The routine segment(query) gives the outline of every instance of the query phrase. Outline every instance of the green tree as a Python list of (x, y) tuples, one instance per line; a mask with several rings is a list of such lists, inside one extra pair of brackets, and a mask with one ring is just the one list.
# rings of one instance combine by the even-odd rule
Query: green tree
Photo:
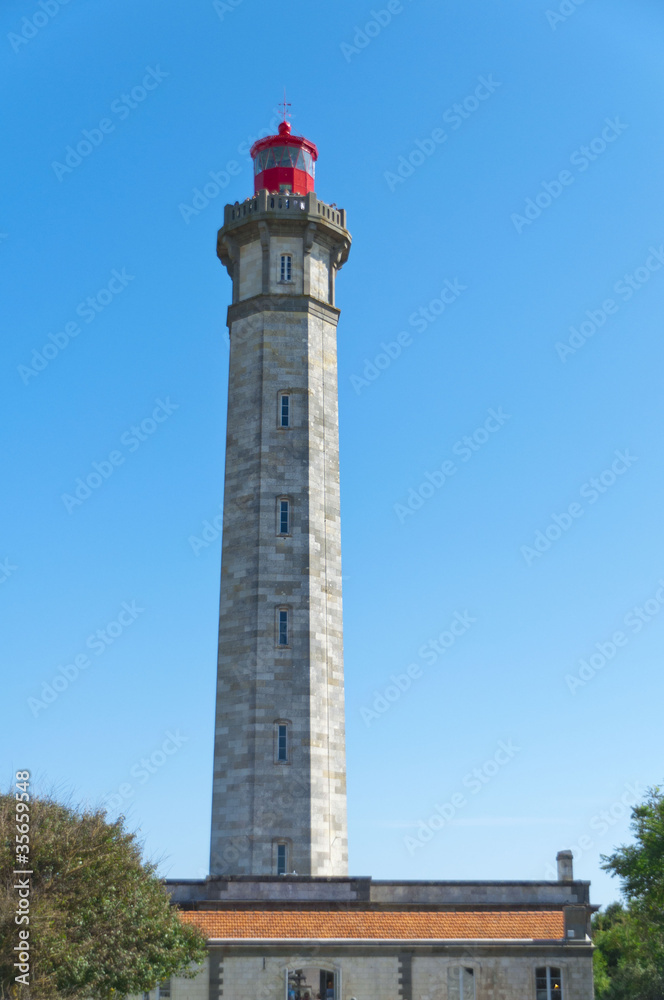
[(649, 789), (645, 803), (633, 807), (631, 825), (635, 838), (635, 843), (619, 848), (610, 856), (602, 856), (603, 868), (620, 878), (623, 895), (630, 901), (630, 905), (646, 925), (658, 926), (664, 930), (664, 797), (660, 788)]
[(598, 1000), (662, 1000), (664, 996), (664, 798), (659, 787), (648, 790), (645, 802), (633, 808), (631, 827), (634, 834), (634, 843), (618, 848), (611, 856), (602, 856), (602, 868), (619, 878), (626, 905), (615, 903), (608, 907), (605, 913), (596, 915), (593, 922), (594, 940), (597, 947), (594, 958), (595, 994)]
[(156, 983), (175, 974), (193, 977), (206, 954), (205, 940), (198, 931), (182, 924), (153, 863), (145, 862), (135, 834), (126, 831), (123, 818), (109, 824), (104, 810), (82, 810), (58, 803), (51, 798), (34, 798), (29, 802), (31, 891), (30, 904), (30, 986), (17, 985), (15, 963), (19, 928), (15, 921), (17, 898), (15, 869), (16, 803), (14, 794), (0, 794), (0, 997), (27, 1000), (115, 1000), (156, 987)]

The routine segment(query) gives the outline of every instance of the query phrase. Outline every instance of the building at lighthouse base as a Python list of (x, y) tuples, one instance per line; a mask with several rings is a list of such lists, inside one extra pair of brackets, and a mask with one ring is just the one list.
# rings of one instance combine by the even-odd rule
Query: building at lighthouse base
[[(589, 902), (589, 882), (572, 879), (570, 854), (561, 851), (558, 861), (559, 881), (379, 881), (368, 877), (234, 876), (167, 882), (173, 903), (179, 907), (182, 920), (201, 929), (209, 941), (209, 956), (196, 980), (172, 980), (160, 997), (180, 1000), (340, 1000), (592, 1000), (592, 946), (589, 935), (593, 907)], [(159, 1000), (157, 990), (148, 999)]]

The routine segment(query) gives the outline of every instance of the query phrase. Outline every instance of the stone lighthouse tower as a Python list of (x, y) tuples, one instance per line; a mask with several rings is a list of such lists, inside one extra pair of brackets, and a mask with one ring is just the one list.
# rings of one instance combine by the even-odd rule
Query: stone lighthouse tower
[(347, 874), (346, 790), (339, 485), (335, 279), (351, 247), (344, 211), (320, 201), (314, 192), (315, 144), (291, 133), (290, 123), (282, 121), (277, 134), (257, 141), (251, 149), (255, 176), (253, 197), (225, 208), (224, 223), (218, 234), (218, 255), (233, 281), (232, 302), (228, 310), (230, 352), (210, 870), (212, 875), (285, 875), (342, 876)]
[[(149, 1000), (244, 1000), (249, 995), (271, 1000), (325, 1000), (446, 998), (450, 1000), (591, 1000), (594, 991), (589, 883), (573, 878), (570, 851), (558, 853), (557, 881), (395, 881), (348, 875), (347, 860), (337, 398), (335, 279), (351, 247), (344, 212), (320, 200), (314, 192), (315, 145), (292, 133), (286, 120), (275, 134), (253, 144), (255, 191), (246, 201), (226, 206), (217, 252), (232, 278), (233, 296), (228, 312), (230, 351), (210, 877), (166, 882), (181, 922), (199, 928), (208, 941), (208, 955), (194, 981), (177, 977), (149, 993)], [(437, 830), (443, 821), (435, 814), (428, 825)]]

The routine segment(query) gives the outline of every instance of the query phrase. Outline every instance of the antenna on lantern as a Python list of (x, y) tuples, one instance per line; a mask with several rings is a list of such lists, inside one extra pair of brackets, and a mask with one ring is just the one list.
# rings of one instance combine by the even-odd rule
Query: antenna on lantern
[(282, 123), (290, 124), (287, 120), (292, 117), (291, 113), (287, 110), (291, 107), (291, 103), (286, 101), (286, 89), (284, 86), (284, 98), (282, 103), (279, 107), (282, 111)]

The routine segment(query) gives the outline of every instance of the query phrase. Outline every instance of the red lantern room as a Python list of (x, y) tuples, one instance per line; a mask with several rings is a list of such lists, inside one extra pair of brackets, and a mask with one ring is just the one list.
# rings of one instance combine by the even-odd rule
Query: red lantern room
[(255, 142), (250, 151), (254, 164), (254, 193), (266, 188), (270, 192), (281, 193), (306, 194), (314, 191), (315, 164), (318, 154), (315, 144), (300, 136), (291, 135), (291, 124), (285, 120), (278, 126), (278, 135), (268, 136)]

